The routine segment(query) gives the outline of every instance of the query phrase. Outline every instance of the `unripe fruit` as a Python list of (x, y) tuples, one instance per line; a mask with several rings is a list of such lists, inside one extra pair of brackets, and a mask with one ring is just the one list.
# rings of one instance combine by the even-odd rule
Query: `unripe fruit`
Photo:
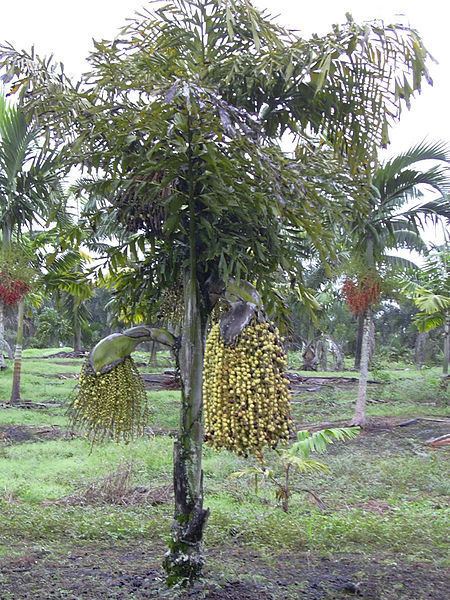
[(84, 429), (92, 440), (96, 441), (110, 437), (116, 441), (128, 441), (133, 437), (142, 433), (149, 419), (149, 411), (146, 394), (141, 376), (131, 357), (128, 357), (105, 373), (95, 374), (88, 360), (83, 366), (78, 388), (70, 402), (68, 411), (72, 425)]
[(287, 380), (284, 376), (285, 358), (284, 351), (276, 331), (271, 324), (253, 322), (243, 330), (234, 346), (226, 345), (220, 334), (220, 328), (218, 324), (212, 327), (206, 343), (203, 391), (205, 411), (205, 435), (207, 442), (216, 448), (225, 448), (242, 455), (253, 454), (260, 458), (265, 447), (274, 448), (279, 442), (287, 442), (289, 434), (290, 416), (290, 399)]

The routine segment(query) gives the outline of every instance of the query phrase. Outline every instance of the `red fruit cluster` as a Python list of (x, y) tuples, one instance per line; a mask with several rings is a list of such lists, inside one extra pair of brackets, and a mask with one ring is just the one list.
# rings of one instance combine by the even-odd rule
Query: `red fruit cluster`
[(6, 273), (0, 272), (0, 298), (4, 303), (5, 305), (12, 306), (17, 304), (30, 290), (30, 286), (25, 282), (21, 280), (16, 280), (10, 277), (10, 275)]
[(381, 285), (379, 280), (369, 276), (366, 276), (357, 283), (348, 278), (345, 281), (342, 288), (342, 292), (351, 312), (355, 315), (359, 315), (363, 314), (372, 306), (378, 302), (381, 292)]

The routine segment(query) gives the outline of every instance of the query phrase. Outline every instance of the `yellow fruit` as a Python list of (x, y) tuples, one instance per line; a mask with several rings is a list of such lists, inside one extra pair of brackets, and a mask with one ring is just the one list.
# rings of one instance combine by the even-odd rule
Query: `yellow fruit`
[(243, 330), (234, 346), (227, 345), (221, 337), (219, 324), (213, 325), (206, 342), (203, 391), (205, 415), (205, 440), (216, 448), (224, 448), (243, 455), (253, 454), (261, 459), (264, 448), (273, 448), (279, 443), (288, 441), (290, 420), (290, 398), (287, 379), (283, 376), (286, 362), (284, 351), (276, 329), (268, 323), (252, 323)]

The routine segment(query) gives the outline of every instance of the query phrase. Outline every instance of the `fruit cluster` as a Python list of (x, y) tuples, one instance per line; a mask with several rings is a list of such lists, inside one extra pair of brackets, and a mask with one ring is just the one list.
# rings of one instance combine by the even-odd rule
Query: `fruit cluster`
[(251, 322), (241, 333), (235, 345), (227, 345), (222, 338), (219, 323), (213, 326), (207, 338), (205, 357), (203, 392), (205, 412), (205, 439), (215, 448), (225, 448), (238, 454), (246, 456), (252, 454), (262, 459), (264, 448), (275, 448), (279, 442), (288, 442), (290, 427), (290, 396), (288, 386), (288, 380), (285, 375), (286, 358), (277, 329), (268, 323)]
[(12, 278), (7, 272), (0, 272), (0, 301), (1, 299), (6, 306), (15, 306), (30, 290), (30, 286), (24, 281)]
[(180, 325), (183, 319), (184, 305), (183, 290), (182, 283), (180, 285), (165, 289), (162, 294), (159, 307), (158, 316), (164, 323), (168, 323), (174, 325)]
[(348, 277), (343, 284), (342, 291), (345, 300), (351, 312), (356, 316), (364, 314), (372, 306), (378, 302), (381, 292), (381, 284), (378, 278), (371, 276), (365, 276), (356, 283)]
[(95, 374), (88, 360), (84, 365), (80, 376), (78, 389), (70, 402), (68, 410), (71, 422), (74, 427), (80, 427), (86, 431), (91, 439), (96, 441), (110, 437), (116, 441), (127, 441), (137, 435), (141, 434), (149, 419), (149, 410), (143, 382), (138, 370), (131, 357), (127, 357), (104, 374)]

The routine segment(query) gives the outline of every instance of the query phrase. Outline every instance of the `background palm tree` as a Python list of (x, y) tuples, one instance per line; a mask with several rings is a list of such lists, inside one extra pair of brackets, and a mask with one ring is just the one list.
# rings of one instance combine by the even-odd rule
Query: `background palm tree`
[(410, 273), (405, 279), (403, 290), (404, 294), (413, 301), (419, 311), (414, 317), (414, 321), (420, 332), (427, 332), (438, 327), (444, 326), (443, 376), (443, 385), (447, 386), (450, 356), (450, 250), (448, 245), (439, 248), (428, 256), (426, 263), (417, 273)]
[[(37, 127), (27, 121), (23, 112), (14, 106), (7, 103), (4, 97), (0, 95), (0, 213), (1, 249), (3, 253), (7, 252), (13, 239), (20, 239), (25, 230), (31, 231), (36, 224), (55, 219), (60, 212), (63, 195), (61, 185), (61, 174), (57, 155), (49, 149), (45, 139), (41, 136)], [(21, 299), (18, 311), (18, 327), (11, 403), (20, 399), (20, 381), (24, 307)], [(3, 320), (4, 306), (0, 300), (0, 362), (4, 361), (2, 348), (4, 339)]]
[[(369, 213), (358, 215), (351, 236), (350, 260), (356, 265), (356, 269), (360, 276), (371, 271), (379, 272), (384, 269), (413, 267), (414, 263), (404, 258), (392, 254), (388, 251), (404, 248), (420, 251), (426, 250), (426, 246), (420, 235), (420, 230), (428, 220), (436, 223), (440, 217), (450, 222), (450, 173), (448, 167), (450, 160), (450, 150), (444, 142), (427, 143), (423, 142), (386, 162), (376, 170), (373, 179), (372, 193), (369, 200)], [(354, 424), (365, 425), (366, 384), (368, 367), (370, 337), (373, 326), (371, 308), (358, 316), (358, 332), (355, 367), (360, 369), (360, 387)], [(426, 189), (439, 195), (435, 199), (427, 201), (422, 200)], [(426, 161), (433, 161), (432, 167), (426, 167)]]

